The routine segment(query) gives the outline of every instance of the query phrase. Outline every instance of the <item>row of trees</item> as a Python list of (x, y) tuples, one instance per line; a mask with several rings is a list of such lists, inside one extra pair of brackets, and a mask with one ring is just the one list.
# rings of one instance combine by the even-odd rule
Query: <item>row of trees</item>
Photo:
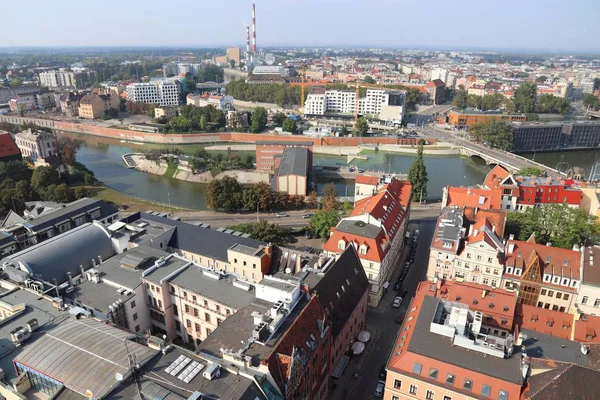
[(216, 130), (225, 126), (226, 122), (226, 118), (224, 112), (218, 109), (212, 105), (208, 105), (203, 107), (198, 107), (191, 105), (185, 105), (180, 107), (179, 115), (168, 121), (164, 129), (165, 133), (188, 133), (198, 131), (207, 131)]
[(542, 207), (536, 207), (528, 208), (522, 212), (512, 212), (507, 215), (506, 234), (514, 234), (518, 240), (526, 240), (535, 233), (536, 242), (544, 244), (551, 242), (553, 246), (570, 249), (575, 245), (582, 245), (587, 246), (596, 243), (600, 234), (600, 224), (595, 216), (588, 215), (583, 209), (572, 208), (565, 204), (553, 204)]
[(236, 99), (247, 101), (275, 103), (282, 107), (289, 105), (296, 105), (300, 104), (301, 90), (300, 86), (293, 86), (286, 84), (280, 84), (258, 85), (249, 84), (242, 80), (236, 80), (229, 82), (226, 86), (226, 93)]
[(506, 151), (510, 150), (513, 145), (513, 133), (511, 128), (506, 121), (498, 120), (491, 120), (493, 121), (480, 122), (475, 124), (469, 129), (469, 133), (474, 140), (487, 143), (490, 147), (497, 148)]
[(499, 93), (488, 94), (483, 96), (478, 96), (473, 94), (469, 94), (465, 91), (459, 91), (453, 99), (453, 105), (462, 109), (469, 107), (480, 109), (485, 111), (503, 109), (510, 113), (519, 112), (528, 114), (537, 113), (557, 113), (564, 114), (568, 112), (569, 108), (569, 103), (567, 99), (549, 94), (544, 94), (538, 97), (537, 94), (537, 85), (533, 82), (524, 82), (515, 90), (513, 99), (509, 99)]
[(596, 111), (600, 109), (600, 98), (588, 93), (589, 94), (584, 94), (582, 99), (583, 101), (584, 106)]
[(244, 223), (229, 227), (229, 229), (248, 234), (254, 239), (260, 241), (273, 243), (279, 245), (283, 245), (291, 241), (292, 231), (287, 228), (283, 228), (279, 225), (274, 223), (270, 223), (265, 219), (261, 219), (257, 222)]

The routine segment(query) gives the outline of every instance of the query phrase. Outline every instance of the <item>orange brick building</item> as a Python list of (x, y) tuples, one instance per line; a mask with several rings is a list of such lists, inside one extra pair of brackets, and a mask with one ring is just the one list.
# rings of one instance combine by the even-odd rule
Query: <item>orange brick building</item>
[(509, 122), (518, 121), (526, 121), (526, 114), (508, 114), (496, 113), (474, 112), (462, 112), (453, 110), (448, 114), (447, 123), (459, 129), (468, 129), (477, 123), (483, 123), (495, 120), (504, 120)]

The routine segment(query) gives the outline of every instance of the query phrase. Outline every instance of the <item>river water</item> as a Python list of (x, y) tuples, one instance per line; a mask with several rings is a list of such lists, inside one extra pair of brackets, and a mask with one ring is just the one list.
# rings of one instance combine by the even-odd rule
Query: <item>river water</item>
[[(173, 205), (194, 209), (206, 209), (205, 192), (206, 184), (192, 183), (145, 173), (125, 167), (121, 158), (125, 153), (141, 151), (153, 148), (176, 147), (187, 153), (192, 153), (204, 145), (190, 145), (170, 146), (145, 144), (123, 143), (117, 140), (84, 135), (65, 135), (80, 141), (81, 145), (77, 154), (77, 160), (94, 172), (97, 178), (111, 188), (133, 196), (163, 203), (167, 203), (169, 199)], [(429, 176), (428, 199), (441, 198), (443, 187), (447, 185), (460, 186), (468, 186), (481, 184), (489, 168), (482, 161), (456, 156), (425, 156), (425, 163)], [(396, 173), (407, 173), (414, 157), (409, 155), (380, 152), (368, 152), (368, 160), (356, 160), (352, 163), (359, 168), (371, 170)], [(589, 172), (589, 165), (600, 161), (600, 152), (578, 152), (576, 153), (558, 153), (536, 154), (534, 159), (555, 168), (557, 161), (570, 160), (576, 165), (584, 167)], [(314, 154), (314, 163), (320, 165), (343, 165), (346, 161), (345, 157)], [(354, 189), (354, 181), (335, 181), (337, 191), (340, 196), (352, 196)], [(318, 187), (320, 191), (327, 182), (318, 182)], [(240, 155), (253, 154), (255, 152), (235, 152)], [(577, 164), (578, 160), (587, 160), (585, 165)]]

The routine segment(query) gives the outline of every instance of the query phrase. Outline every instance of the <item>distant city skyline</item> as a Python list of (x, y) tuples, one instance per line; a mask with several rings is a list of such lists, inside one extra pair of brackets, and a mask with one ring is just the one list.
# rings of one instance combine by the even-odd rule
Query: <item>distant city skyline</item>
[[(443, 0), (374, 0), (370, 1), (318, 0), (257, 0), (257, 48), (272, 46), (292, 46), (321, 47), (330, 46), (400, 48), (520, 50), (590, 52), (600, 52), (600, 24), (594, 23), (594, 17), (600, 14), (600, 0), (575, 0), (571, 2), (548, 0), (543, 5), (533, 0), (456, 0), (450, 4)], [(64, 0), (51, 4), (42, 0), (30, 0), (25, 10), (22, 3), (11, 2), (3, 5), (4, 14), (13, 17), (4, 19), (0, 47), (46, 46), (85, 47), (109, 46), (126, 47), (180, 47), (245, 46), (245, 26), (251, 24), (252, 1), (232, 0), (225, 2), (200, 2), (184, 1), (174, 6), (155, 0), (148, 0), (141, 5), (136, 2), (108, 0), (101, 4)]]

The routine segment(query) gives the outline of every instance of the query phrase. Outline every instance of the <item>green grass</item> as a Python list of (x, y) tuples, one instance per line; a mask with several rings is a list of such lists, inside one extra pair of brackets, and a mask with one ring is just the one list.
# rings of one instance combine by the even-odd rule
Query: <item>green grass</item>
[[(126, 206), (128, 212), (137, 212), (149, 210), (160, 210), (165, 209), (165, 205), (160, 203), (134, 197), (105, 186), (85, 186), (90, 193), (90, 197), (97, 198), (114, 204), (120, 207)], [(184, 211), (188, 209), (174, 206), (171, 206), (172, 210)]]
[(168, 163), (168, 167), (163, 176), (169, 178), (173, 178), (173, 177), (177, 171), (177, 165), (173, 163)]

